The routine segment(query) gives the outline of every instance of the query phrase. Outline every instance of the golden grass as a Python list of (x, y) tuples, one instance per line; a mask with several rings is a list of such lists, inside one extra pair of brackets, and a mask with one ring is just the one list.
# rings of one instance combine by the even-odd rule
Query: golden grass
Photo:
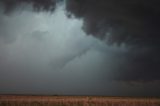
[(0, 106), (160, 106), (160, 99), (156, 98), (138, 98), (120, 97), (107, 97), (83, 96), (10, 96), (2, 95), (4, 96), (0, 96)]

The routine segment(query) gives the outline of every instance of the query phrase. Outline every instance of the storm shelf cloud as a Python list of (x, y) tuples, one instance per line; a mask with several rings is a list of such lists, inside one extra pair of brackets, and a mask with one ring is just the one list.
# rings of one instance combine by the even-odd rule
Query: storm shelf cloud
[[(97, 95), (158, 95), (156, 91), (160, 88), (159, 84), (160, 82), (160, 46), (160, 39), (159, 35), (160, 21), (159, 22), (160, 14), (160, 2), (157, 0), (107, 0), (29, 0), (1, 0), (0, 3), (0, 93), (22, 93), (45, 94), (54, 94)], [(133, 86), (127, 83), (133, 83)]]

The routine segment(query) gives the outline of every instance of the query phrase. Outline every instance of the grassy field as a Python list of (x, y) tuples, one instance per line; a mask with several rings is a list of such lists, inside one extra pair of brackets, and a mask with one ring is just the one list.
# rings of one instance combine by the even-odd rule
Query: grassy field
[(0, 95), (0, 106), (160, 106), (160, 99), (156, 98), (138, 98), (120, 97), (105, 97), (87, 96), (22, 96), (4, 95)]

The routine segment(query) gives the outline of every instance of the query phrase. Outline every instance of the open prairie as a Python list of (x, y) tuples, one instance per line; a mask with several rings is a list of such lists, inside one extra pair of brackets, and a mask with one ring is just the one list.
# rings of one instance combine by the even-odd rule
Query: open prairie
[(0, 106), (160, 106), (160, 99), (158, 98), (142, 98), (124, 97), (107, 97), (89, 96), (21, 96), (5, 95), (1, 95), (0, 98)]

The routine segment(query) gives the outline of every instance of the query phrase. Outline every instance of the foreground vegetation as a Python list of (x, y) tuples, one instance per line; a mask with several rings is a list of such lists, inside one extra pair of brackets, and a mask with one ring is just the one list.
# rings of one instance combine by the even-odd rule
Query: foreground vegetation
[(156, 98), (136, 98), (118, 97), (100, 97), (82, 96), (10, 96), (2, 95), (4, 96), (0, 96), (0, 106), (160, 106), (160, 99)]

